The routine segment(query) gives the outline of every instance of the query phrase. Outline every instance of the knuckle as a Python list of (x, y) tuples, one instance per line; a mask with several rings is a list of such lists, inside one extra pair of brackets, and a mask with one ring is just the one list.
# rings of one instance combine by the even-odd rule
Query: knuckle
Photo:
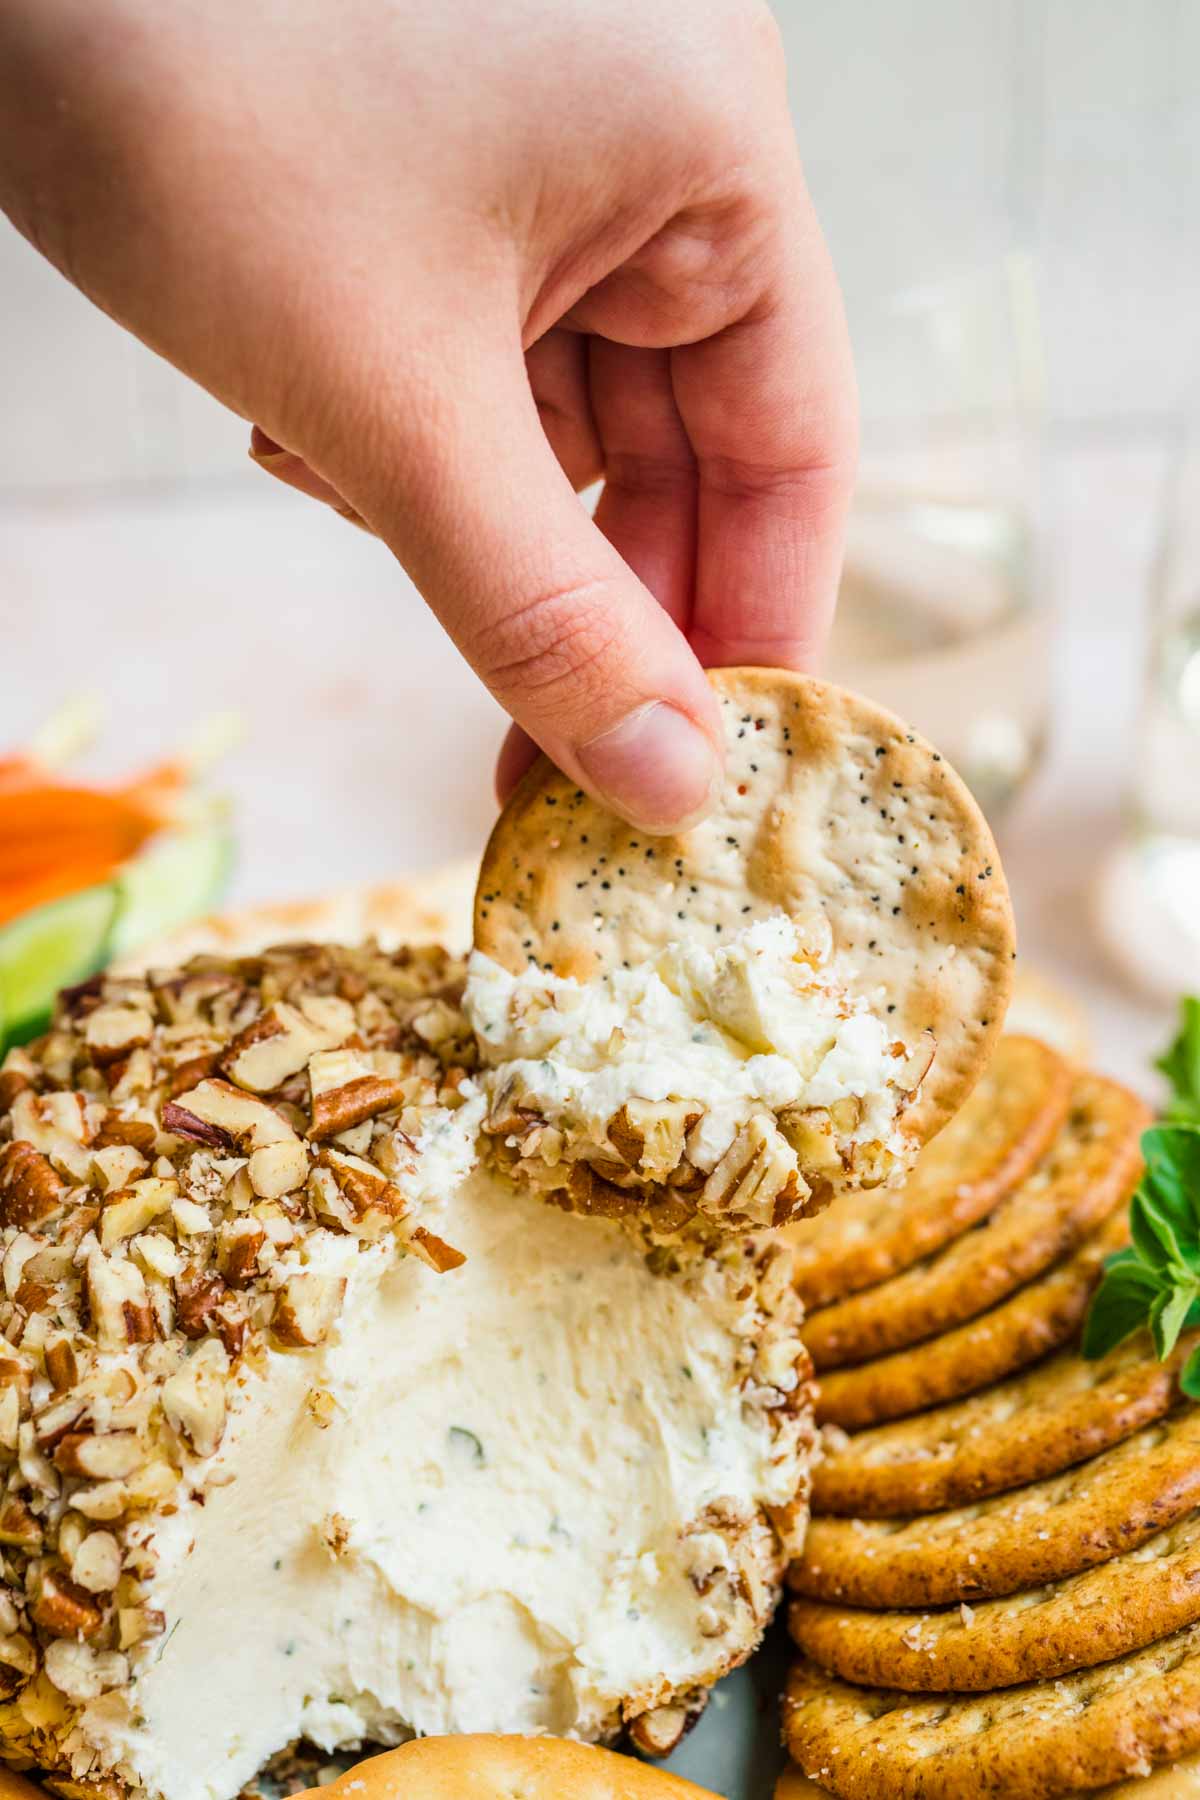
[(781, 468), (760, 466), (734, 458), (722, 456), (704, 460), (703, 483), (706, 489), (724, 498), (757, 503), (767, 512), (813, 519), (841, 509), (853, 486), (854, 457), (814, 460), (801, 465)]
[(490, 621), (466, 653), (491, 687), (506, 692), (538, 697), (552, 706), (557, 695), (573, 689), (604, 666), (617, 649), (620, 633), (614, 614), (612, 583), (603, 578), (549, 590), (509, 608)]
[(628, 451), (615, 452), (610, 450), (605, 459), (604, 473), (605, 487), (657, 501), (670, 501), (694, 488), (696, 477), (695, 464), (673, 458)]

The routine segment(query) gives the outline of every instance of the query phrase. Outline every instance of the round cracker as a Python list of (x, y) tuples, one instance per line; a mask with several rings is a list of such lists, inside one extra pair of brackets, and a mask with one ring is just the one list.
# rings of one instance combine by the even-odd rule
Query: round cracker
[(809, 1598), (870, 1607), (926, 1607), (977, 1601), (1047, 1584), (1097, 1565), (1145, 1542), (1200, 1506), (1200, 1411), (1189, 1406), (1127, 1438), (1091, 1460), (1041, 1482), (969, 1506), (903, 1520), (816, 1518), (810, 1523), (802, 1555), (789, 1569), (788, 1587)]
[(1071, 1089), (1071, 1068), (1057, 1052), (1034, 1038), (1006, 1034), (959, 1112), (923, 1151), (902, 1189), (881, 1188), (843, 1194), (825, 1212), (785, 1228), (793, 1249), (797, 1288), (810, 1312), (891, 1278), (941, 1248), (987, 1214), (1031, 1171), (1065, 1120)]
[(929, 1408), (986, 1387), (1041, 1358), (1070, 1340), (1081, 1326), (1106, 1258), (1129, 1242), (1128, 1214), (1123, 1210), (1110, 1216), (1073, 1255), (983, 1314), (940, 1336), (851, 1368), (830, 1371), (819, 1379), (817, 1419), (850, 1430), (866, 1428)]
[(813, 1511), (884, 1518), (935, 1511), (1038, 1481), (1094, 1456), (1170, 1411), (1180, 1398), (1178, 1379), (1184, 1361), (1200, 1341), (1200, 1331), (1186, 1332), (1169, 1358), (1160, 1364), (1147, 1334), (1139, 1333), (1097, 1361), (1087, 1361), (1074, 1349), (980, 1394), (831, 1444), (814, 1474)]
[(913, 1046), (927, 1030), (937, 1040), (935, 1058), (901, 1124), (922, 1144), (957, 1110), (986, 1063), (1004, 1019), (1015, 955), (1012, 910), (991, 833), (964, 783), (932, 747), (875, 704), (829, 684), (779, 670), (736, 668), (710, 672), (726, 736), (726, 768), (715, 808), (706, 820), (680, 835), (650, 838), (607, 811), (542, 757), (526, 775), (502, 811), (484, 855), (475, 907), (475, 945), (515, 974), (531, 963), (579, 979), (654, 958), (672, 939), (718, 945), (752, 921), (776, 912), (824, 917), (833, 933), (836, 977), (854, 994), (887, 1008), (898, 1037)]
[(1046, 1683), (1035, 1683), (984, 1695), (919, 1698), (893, 1691), (853, 1687), (802, 1658), (791, 1671), (784, 1706), (786, 1743), (800, 1767), (843, 1800), (961, 1800), (969, 1794), (1003, 1795), (1006, 1800), (1047, 1800), (1119, 1781), (1200, 1749), (1200, 1624), (1194, 1624), (1126, 1657)]
[(1126, 1200), (1142, 1174), (1139, 1139), (1152, 1114), (1142, 1100), (1121, 1085), (1091, 1073), (1075, 1079), (1067, 1118), (1040, 1162), (985, 1222), (890, 1281), (814, 1313), (806, 1321), (804, 1339), (818, 1371), (858, 1363), (926, 1340), (986, 1311), (1077, 1248), (1092, 1229)]
[(307, 1791), (311, 1800), (415, 1800), (563, 1800), (568, 1794), (572, 1800), (715, 1800), (711, 1791), (611, 1751), (558, 1738), (476, 1734), (424, 1737), (354, 1765), (330, 1785)]
[(851, 1682), (923, 1692), (977, 1692), (1048, 1679), (1125, 1655), (1200, 1618), (1200, 1515), (1193, 1513), (1139, 1547), (1058, 1582), (993, 1599), (933, 1612), (850, 1608), (808, 1599), (796, 1599), (789, 1610), (789, 1629), (799, 1647), (823, 1667)]

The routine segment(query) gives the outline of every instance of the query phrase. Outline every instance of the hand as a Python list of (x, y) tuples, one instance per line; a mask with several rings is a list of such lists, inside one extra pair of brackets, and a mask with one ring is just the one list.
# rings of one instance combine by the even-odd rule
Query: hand
[[(774, 24), (759, 0), (515, 0), (498, 11), (489, 0), (172, 0), (0, 0), (0, 200), (19, 228), (93, 299), (261, 430), (259, 459), (291, 484), (352, 509), (391, 546), (474, 668), (517, 722), (563, 769), (645, 829), (665, 828), (703, 812), (719, 765), (719, 723), (700, 665), (743, 662), (807, 665), (818, 654), (832, 612), (855, 448), (853, 376), (837, 288), (799, 171)], [(500, 785), (510, 785), (530, 752), (520, 736), (501, 755)], [(572, 491), (603, 474), (606, 482), (593, 525)]]

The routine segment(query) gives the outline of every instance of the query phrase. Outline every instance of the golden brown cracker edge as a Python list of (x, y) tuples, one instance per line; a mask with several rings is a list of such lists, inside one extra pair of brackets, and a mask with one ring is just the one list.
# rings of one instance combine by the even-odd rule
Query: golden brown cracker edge
[(874, 1189), (839, 1196), (837, 1207), (789, 1225), (785, 1232), (793, 1250), (798, 1291), (810, 1311), (833, 1304), (890, 1279), (949, 1244), (995, 1208), (1028, 1175), (1053, 1140), (1066, 1116), (1072, 1083), (1071, 1067), (1057, 1052), (1037, 1040), (1005, 1032), (978, 1083), (956, 1115), (924, 1151), (902, 1189)]
[(492, 1734), (424, 1737), (355, 1765), (331, 1784), (307, 1791), (299, 1800), (456, 1800), (537, 1800), (656, 1800), (720, 1800), (706, 1789), (608, 1750), (558, 1738)]
[(710, 817), (682, 834), (653, 838), (626, 825), (543, 758), (529, 770), (502, 811), (485, 850), (475, 902), (475, 945), (515, 973), (534, 961), (558, 974), (587, 979), (620, 961), (646, 961), (674, 938), (716, 942), (773, 911), (824, 915), (832, 928), (839, 976), (855, 960), (854, 988), (866, 995), (884, 988), (898, 1036), (913, 1043), (930, 1030), (938, 1049), (917, 1098), (904, 1115), (903, 1127), (922, 1144), (957, 1110), (985, 1065), (1000, 1031), (1012, 985), (1015, 938), (1011, 904), (990, 829), (965, 785), (936, 749), (874, 702), (810, 677), (777, 670), (734, 668), (709, 672), (725, 726), (728, 764), (718, 803)]

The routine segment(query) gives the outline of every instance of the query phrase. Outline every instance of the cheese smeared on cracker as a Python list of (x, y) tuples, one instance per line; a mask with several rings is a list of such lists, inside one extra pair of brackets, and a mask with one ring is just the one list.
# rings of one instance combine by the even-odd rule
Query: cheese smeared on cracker
[(697, 1212), (734, 1227), (773, 1225), (804, 1211), (815, 1190), (878, 1184), (904, 1172), (916, 1150), (897, 1123), (929, 1060), (928, 1044), (907, 1045), (888, 1027), (885, 997), (873, 1013), (867, 997), (850, 995), (833, 977), (831, 933), (819, 915), (802, 921), (777, 910), (715, 948), (696, 941), (673, 942), (652, 959), (583, 980), (555, 975), (532, 964), (516, 975), (478, 951), (472, 956), (464, 1005), (490, 1070), (483, 1079), (491, 1102), (487, 1127), (534, 1187), (597, 1199), (598, 1180), (618, 1192), (666, 1186), (665, 1223), (674, 1225), (676, 1211)]

